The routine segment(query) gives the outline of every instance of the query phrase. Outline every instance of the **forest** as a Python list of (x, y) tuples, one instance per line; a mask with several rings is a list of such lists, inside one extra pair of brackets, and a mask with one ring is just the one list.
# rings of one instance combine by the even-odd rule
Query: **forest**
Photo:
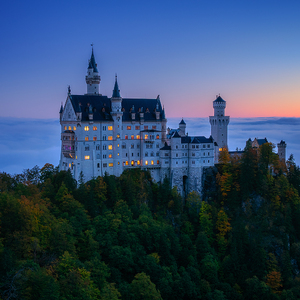
[(273, 145), (265, 143), (258, 150), (247, 145), (242, 157), (231, 157), (225, 149), (221, 152), (219, 162), (215, 167), (204, 169), (202, 195), (192, 192), (182, 198), (167, 179), (160, 183), (153, 182), (149, 173), (138, 169), (127, 170), (119, 177), (111, 176), (97, 177), (85, 183), (83, 179), (77, 183), (72, 177), (70, 172), (60, 171), (51, 164), (26, 170), (16, 176), (0, 172), (0, 299), (59, 299), (64, 300), (91, 299), (112, 300), (155, 299), (252, 300), (262, 299), (287, 300), (300, 299), (300, 169), (291, 156), (284, 164), (273, 151)]

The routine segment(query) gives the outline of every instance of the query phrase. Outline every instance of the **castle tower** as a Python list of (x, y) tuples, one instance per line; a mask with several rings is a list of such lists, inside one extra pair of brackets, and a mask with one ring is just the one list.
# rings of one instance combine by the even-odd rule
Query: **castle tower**
[(122, 98), (120, 95), (120, 91), (118, 86), (117, 77), (116, 75), (115, 79), (115, 83), (113, 92), (111, 100), (111, 115), (113, 119), (114, 123), (113, 128), (113, 157), (114, 175), (119, 176), (121, 175), (123, 170), (122, 163), (122, 147), (121, 143), (122, 131), (122, 118), (123, 114), (122, 109)]
[(230, 116), (225, 116), (226, 101), (222, 99), (219, 94), (214, 102), (213, 100), (214, 116), (210, 116), (209, 119), (211, 126), (211, 135), (217, 144), (219, 148), (220, 149), (225, 147), (228, 148), (227, 137), (228, 128), (229, 120)]
[(184, 136), (186, 135), (185, 130), (186, 132), (186, 124), (183, 119), (183, 117), (181, 121), (179, 124), (179, 134), (180, 136)]
[(278, 152), (279, 160), (285, 162), (286, 160), (286, 146), (287, 146), (285, 142), (286, 141), (281, 140), (281, 142), (277, 144), (278, 150)]
[(90, 95), (99, 95), (100, 78), (95, 59), (93, 51), (93, 47), (92, 50), (91, 58), (89, 61), (89, 62), (86, 79), (87, 89), (87, 94)]

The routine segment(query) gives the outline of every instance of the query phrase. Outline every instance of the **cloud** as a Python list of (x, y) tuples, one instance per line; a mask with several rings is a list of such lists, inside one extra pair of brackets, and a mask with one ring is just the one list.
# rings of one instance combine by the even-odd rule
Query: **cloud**
[[(41, 167), (46, 163), (50, 163), (56, 166), (59, 164), (61, 141), (60, 140), (60, 125), (58, 119), (30, 119), (8, 118), (0, 118), (0, 137), (1, 141), (0, 148), (0, 172), (6, 172), (12, 174), (21, 173), (24, 169), (31, 168), (37, 165)], [(300, 149), (299, 145), (300, 137), (300, 118), (231, 118), (228, 128), (228, 133), (229, 149), (232, 150), (239, 148), (243, 149), (248, 138), (266, 138), (271, 142), (276, 144), (283, 140), (287, 143), (287, 159), (292, 152), (297, 163), (300, 163)], [(190, 136), (197, 135), (210, 136), (210, 126), (208, 118), (184, 118), (187, 125), (186, 129)], [(167, 126), (171, 128), (177, 128), (182, 118), (169, 118)]]

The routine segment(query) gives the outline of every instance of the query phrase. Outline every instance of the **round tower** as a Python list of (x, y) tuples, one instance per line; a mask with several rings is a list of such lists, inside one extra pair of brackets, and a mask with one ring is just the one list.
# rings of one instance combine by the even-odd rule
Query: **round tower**
[(220, 95), (216, 97), (217, 98), (213, 101), (214, 115), (215, 116), (210, 116), (209, 119), (211, 126), (211, 135), (217, 144), (220, 151), (224, 147), (228, 148), (228, 143), (227, 138), (228, 134), (228, 126), (230, 117), (225, 115), (226, 101), (222, 99)]
[(86, 78), (87, 90), (87, 94), (92, 95), (99, 95), (100, 85), (100, 78), (95, 59), (93, 51), (93, 47), (92, 50), (91, 58), (89, 61), (89, 63)]
[(181, 121), (179, 124), (179, 134), (180, 136), (184, 136), (186, 135), (185, 130), (186, 132), (186, 124), (184, 120), (183, 121), (183, 117)]
[(277, 144), (278, 150), (278, 152), (279, 160), (285, 162), (286, 160), (286, 146), (287, 146), (285, 142), (286, 141), (281, 140), (281, 142)]

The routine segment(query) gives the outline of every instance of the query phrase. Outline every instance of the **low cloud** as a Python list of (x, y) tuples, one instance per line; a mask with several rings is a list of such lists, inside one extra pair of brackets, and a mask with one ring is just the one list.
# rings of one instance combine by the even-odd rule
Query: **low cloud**
[[(24, 169), (31, 168), (37, 165), (41, 167), (46, 163), (50, 163), (56, 166), (59, 164), (61, 141), (60, 140), (60, 125), (58, 119), (29, 119), (7, 118), (0, 118), (0, 137), (1, 141), (0, 148), (0, 172), (6, 172), (12, 174), (21, 173)], [(287, 159), (292, 152), (298, 165), (300, 161), (300, 151), (299, 147), (300, 135), (300, 118), (231, 118), (228, 128), (228, 133), (229, 149), (232, 150), (239, 148), (243, 149), (248, 138), (266, 138), (271, 142), (276, 144), (283, 140), (287, 143)], [(187, 125), (186, 129), (189, 135), (202, 135), (208, 137), (210, 136), (210, 126), (208, 118), (184, 118)], [(168, 127), (173, 128), (177, 128), (181, 118), (168, 118)]]

